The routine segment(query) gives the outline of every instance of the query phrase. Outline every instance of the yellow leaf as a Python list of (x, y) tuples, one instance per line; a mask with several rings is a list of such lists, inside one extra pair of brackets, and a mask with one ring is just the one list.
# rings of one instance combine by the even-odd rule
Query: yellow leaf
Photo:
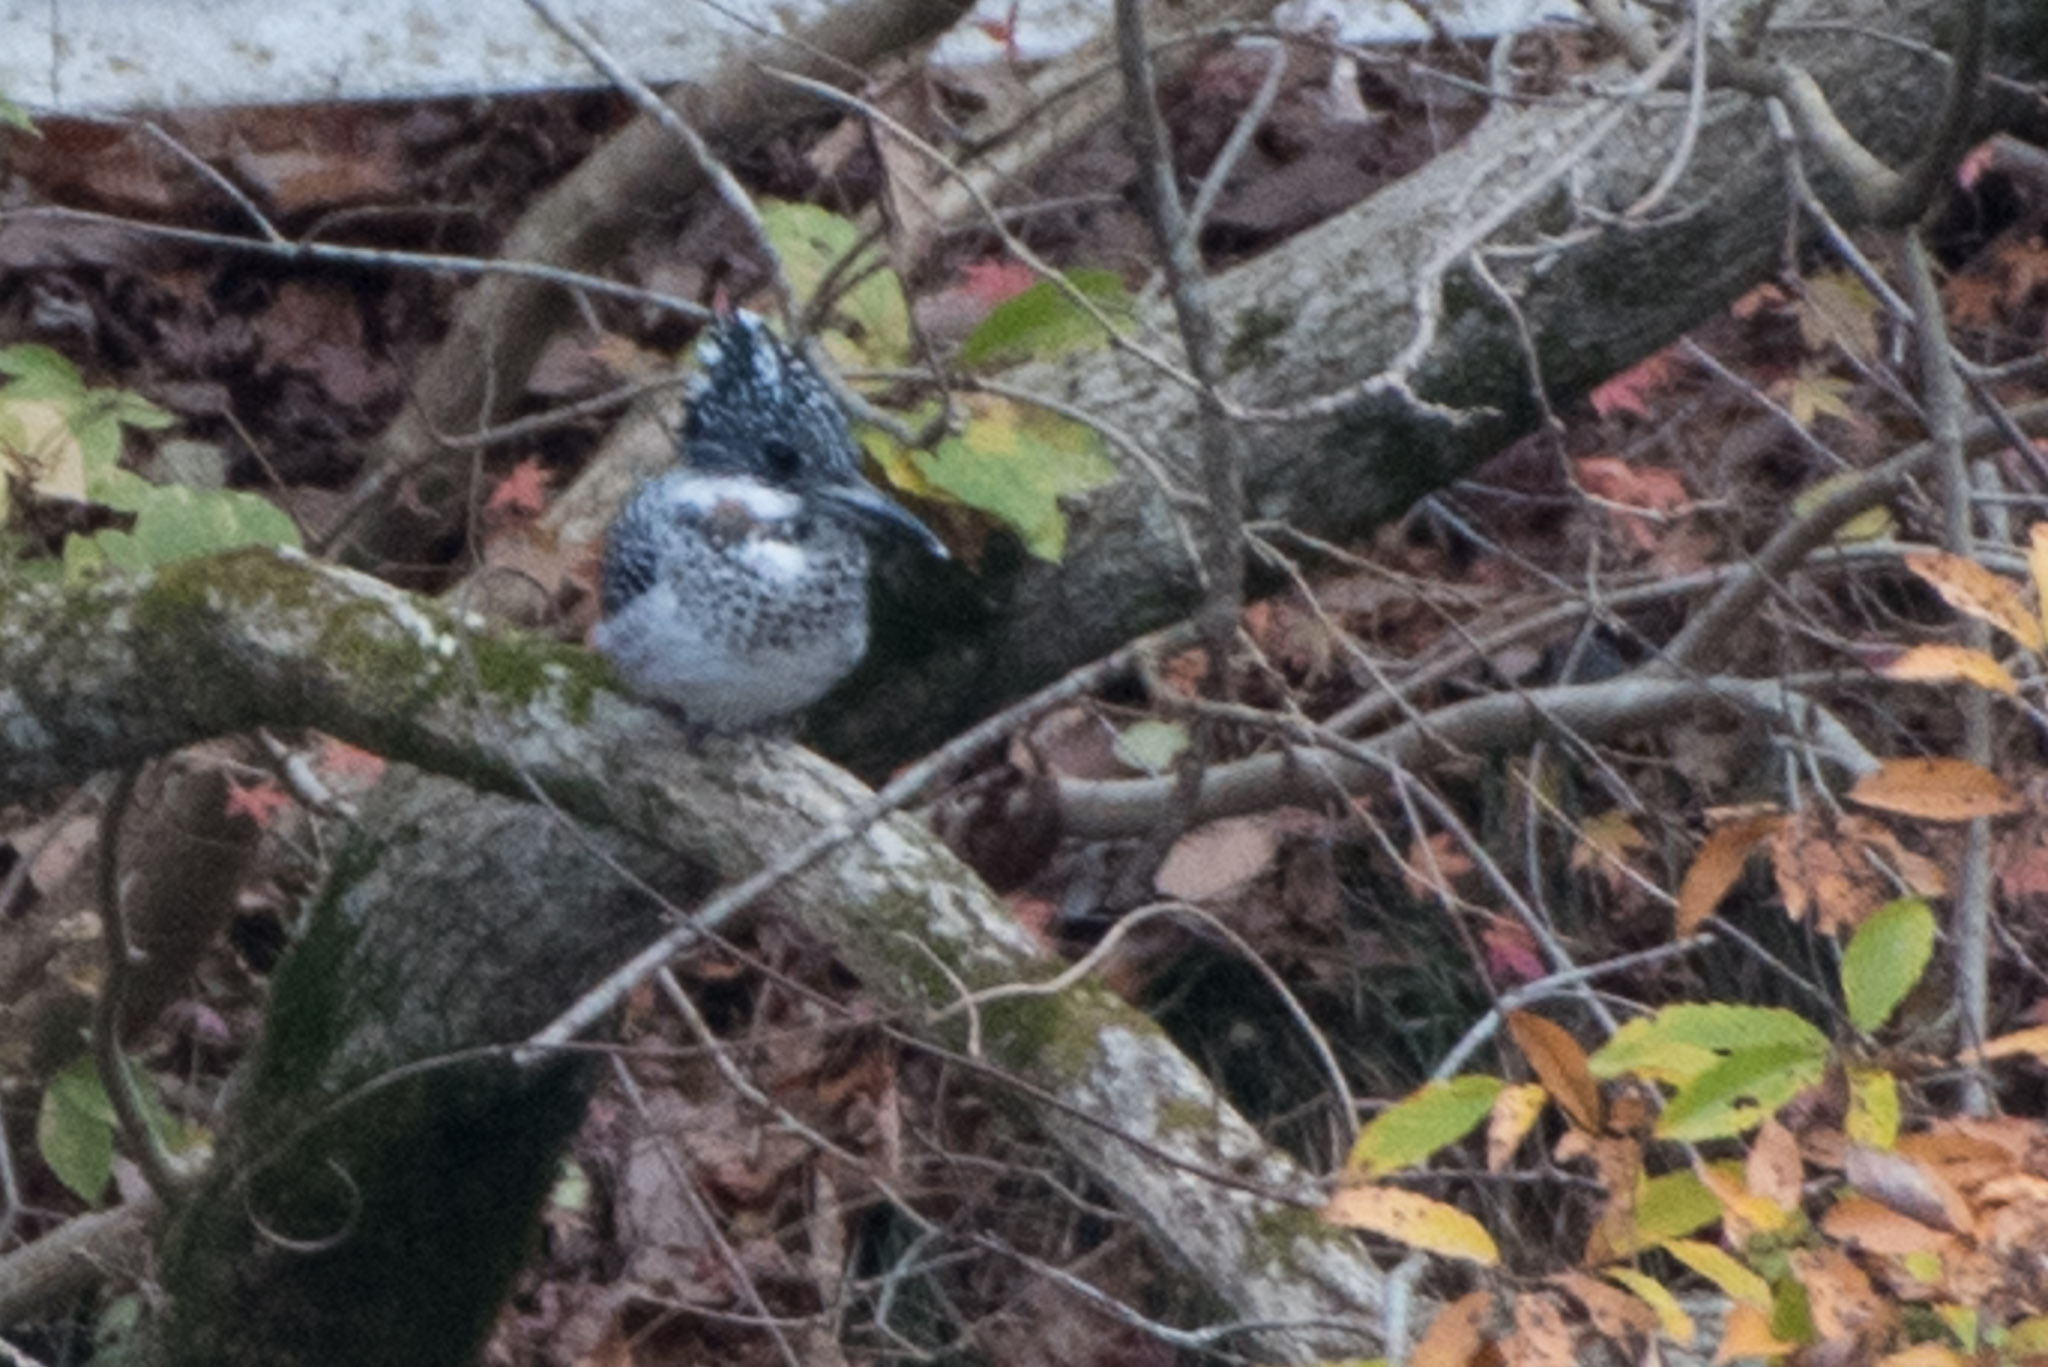
[(1495, 1099), (1488, 1122), (1487, 1137), (1487, 1167), (1489, 1172), (1497, 1173), (1505, 1170), (1514, 1153), (1540, 1116), (1548, 1095), (1540, 1083), (1530, 1083), (1504, 1088)]
[(1648, 849), (1649, 844), (1626, 811), (1616, 808), (1583, 822), (1577, 832), (1577, 838), (1569, 860), (1571, 869), (1580, 870), (1597, 867), (1604, 862), (1626, 865), (1628, 854)]
[(1901, 1109), (1896, 1080), (1890, 1072), (1879, 1068), (1852, 1067), (1848, 1070), (1849, 1108), (1844, 1127), (1848, 1138), (1856, 1144), (1877, 1149), (1890, 1149), (1896, 1144), (1900, 1125)]
[(1803, 368), (1793, 380), (1786, 395), (1786, 406), (1801, 427), (1810, 427), (1817, 416), (1826, 415), (1849, 421), (1854, 415), (1848, 400), (1852, 387), (1849, 382), (1809, 366)]
[(1924, 682), (1964, 681), (2011, 696), (2019, 694), (2017, 682), (2005, 667), (1986, 653), (1957, 646), (1929, 644), (1913, 647), (1878, 671), (1885, 677), (1901, 681)]
[(1876, 322), (1880, 309), (1876, 299), (1857, 277), (1844, 269), (1826, 272), (1806, 280), (1796, 310), (1803, 340), (1809, 351), (1819, 351), (1832, 341), (1865, 362), (1876, 360), (1880, 343)]
[(1757, 845), (1776, 831), (1783, 817), (1773, 814), (1742, 818), (1720, 826), (1710, 833), (1685, 875), (1678, 893), (1676, 935), (1681, 940), (1693, 934), (1711, 915), (1739, 877), (1748, 858)]
[(1670, 1240), (1660, 1246), (1691, 1270), (1712, 1283), (1735, 1302), (1768, 1312), (1773, 1304), (1771, 1287), (1764, 1278), (1716, 1245), (1694, 1240)]
[(1606, 1269), (1603, 1275), (1623, 1285), (1655, 1312), (1662, 1334), (1682, 1346), (1691, 1347), (1696, 1334), (1695, 1323), (1672, 1294), (1662, 1283), (1634, 1269), (1617, 1267)]
[(17, 479), (39, 494), (79, 501), (87, 499), (84, 449), (69, 425), (64, 409), (42, 400), (8, 399), (0, 402), (0, 475)]
[(2048, 639), (2039, 616), (2026, 606), (2020, 585), (1968, 559), (1945, 552), (1915, 552), (1903, 558), (1907, 568), (1934, 588), (1953, 608), (1998, 628), (2026, 648), (2040, 653)]
[(1597, 1134), (1604, 1126), (1604, 1110), (1600, 1092), (1588, 1066), (1586, 1053), (1568, 1031), (1542, 1017), (1526, 1012), (1509, 1012), (1506, 1021), (1510, 1034), (1548, 1092), (1578, 1129)]
[(1379, 1186), (1347, 1186), (1339, 1189), (1323, 1209), (1323, 1218), (1341, 1226), (1365, 1229), (1427, 1252), (1465, 1259), (1488, 1267), (1498, 1264), (1498, 1247), (1477, 1220), (1454, 1207), (1413, 1192)]
[(2030, 527), (2028, 561), (2043, 626), (2048, 629), (2048, 522), (2036, 522)]
[[(1864, 509), (1842, 525), (1832, 538), (1838, 545), (1885, 539), (1895, 535), (1898, 529), (1897, 521), (1888, 507), (1878, 504)], [(1790, 510), (1795, 516), (1803, 517), (1840, 490), (1861, 480), (1861, 472), (1851, 470), (1834, 475), (1807, 487), (1795, 496)]]
[(1791, 1213), (1768, 1196), (1760, 1195), (1749, 1190), (1739, 1172), (1730, 1172), (1718, 1165), (1702, 1165), (1699, 1170), (1700, 1179), (1722, 1206), (1724, 1225), (1731, 1236), (1742, 1240), (1754, 1233), (1770, 1234), (1784, 1230), (1791, 1225)]
[(1967, 1367), (1971, 1360), (1952, 1349), (1940, 1344), (1929, 1342), (1919, 1344), (1878, 1359), (1877, 1367)]
[(2012, 815), (2025, 807), (2019, 795), (1990, 771), (1966, 761), (1943, 758), (1910, 758), (1886, 761), (1879, 770), (1858, 780), (1849, 793), (1850, 800), (1878, 809), (1938, 822), (1965, 822), (1981, 817)]

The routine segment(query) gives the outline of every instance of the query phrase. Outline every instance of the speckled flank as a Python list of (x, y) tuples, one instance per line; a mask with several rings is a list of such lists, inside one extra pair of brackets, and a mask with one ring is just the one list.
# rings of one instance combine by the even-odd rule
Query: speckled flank
[[(757, 318), (744, 314), (720, 322), (698, 350), (700, 365), (682, 434), (684, 465), (651, 480), (636, 491), (609, 530), (602, 576), (603, 620), (592, 638), (631, 690), (648, 699), (679, 708), (691, 721), (723, 729), (743, 728), (786, 715), (813, 703), (856, 666), (867, 648), (869, 551), (862, 533), (892, 522), (874, 508), (897, 512), (862, 482), (852, 433), (824, 381)], [(904, 515), (910, 531), (930, 535)]]

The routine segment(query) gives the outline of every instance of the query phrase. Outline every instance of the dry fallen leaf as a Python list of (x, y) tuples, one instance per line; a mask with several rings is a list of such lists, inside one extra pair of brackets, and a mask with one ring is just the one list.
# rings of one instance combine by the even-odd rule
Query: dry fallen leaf
[(1903, 558), (1908, 569), (1928, 583), (1955, 609), (1998, 628), (2025, 648), (2039, 653), (2048, 642), (2039, 616), (2026, 605), (2020, 585), (1967, 558), (1944, 552), (1915, 552)]
[(1685, 874), (1679, 892), (1675, 935), (1679, 940), (1691, 936), (1712, 914), (1740, 876), (1748, 858), (1758, 844), (1776, 832), (1785, 818), (1775, 813), (1745, 817), (1723, 824), (1711, 832)]
[(1851, 800), (1877, 809), (1939, 822), (1964, 822), (1983, 817), (2013, 815), (2026, 805), (2020, 795), (1996, 775), (1979, 766), (1962, 760), (1931, 757), (1887, 760), (1877, 772), (1861, 777), (1848, 794)]
[(1421, 1250), (1475, 1262), (1483, 1266), (1494, 1266), (1499, 1260), (1498, 1248), (1481, 1223), (1457, 1208), (1411, 1191), (1381, 1186), (1351, 1185), (1340, 1188), (1322, 1210), (1323, 1217), (1336, 1225), (1369, 1230)]
[(1927, 644), (1913, 647), (1878, 671), (1886, 678), (1911, 682), (1943, 682), (1964, 681), (2011, 696), (2018, 696), (2018, 684), (2009, 671), (1993, 657), (1983, 652), (1953, 645)]
[(1597, 1082), (1593, 1079), (1585, 1052), (1567, 1030), (1545, 1018), (1526, 1012), (1509, 1012), (1505, 1020), (1511, 1035), (1548, 1093), (1577, 1127), (1590, 1133), (1598, 1133), (1604, 1128), (1604, 1110)]

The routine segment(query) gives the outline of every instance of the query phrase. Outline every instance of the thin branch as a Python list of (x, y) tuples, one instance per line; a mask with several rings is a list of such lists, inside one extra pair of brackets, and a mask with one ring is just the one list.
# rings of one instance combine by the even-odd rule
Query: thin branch
[(1107, 960), (1124, 937), (1144, 923), (1157, 917), (1184, 917), (1192, 919), (1227, 943), (1267, 984), (1278, 997), (1320, 1061), (1347, 1127), (1345, 1147), (1355, 1138), (1357, 1103), (1325, 1037), (1286, 983), (1247, 941), (1212, 914), (1185, 901), (1167, 901), (1142, 906), (1120, 917), (1107, 934), (1083, 956), (1054, 978), (1042, 981), (1003, 984), (965, 995), (933, 1014), (936, 1022), (960, 1012), (976, 1011), (993, 1001), (1060, 994), (1094, 973)]
[[(1933, 264), (1920, 231), (1902, 233), (1901, 253), (1908, 293), (1917, 316), (1916, 347), (1922, 390), (1942, 489), (1946, 547), (1952, 554), (1975, 559), (1972, 487), (1963, 435), (1964, 385), (1956, 368)], [(1968, 823), (1956, 897), (1953, 947), (1962, 1038), (1959, 1056), (1970, 1056), (1988, 1037), (1988, 975), (1992, 889), (1990, 820), (1982, 816)], [(1964, 722), (1963, 757), (1984, 769), (1993, 764), (1990, 693), (1969, 687), (1959, 700)], [(1992, 1098), (1989, 1079), (1981, 1060), (1967, 1065), (1962, 1104), (1967, 1114), (1988, 1115)], [(1991, 647), (1991, 628), (1973, 616), (1966, 623), (1964, 645), (1983, 653)]]
[(646, 305), (702, 322), (711, 320), (711, 310), (683, 298), (572, 270), (533, 262), (480, 258), (301, 241), (278, 242), (147, 222), (99, 212), (54, 206), (29, 206), (0, 211), (0, 221), (39, 220), (103, 227), (140, 236), (271, 258), (294, 264), (319, 264), (413, 270), (467, 277), (506, 275), (542, 281), (572, 291), (583, 291)]
[(1142, 642), (1082, 668), (1028, 698), (988, 718), (906, 770), (841, 819), (828, 824), (800, 846), (706, 900), (687, 922), (668, 932), (617, 969), (547, 1027), (538, 1032), (514, 1052), (514, 1062), (523, 1067), (534, 1067), (553, 1051), (588, 1031), (674, 956), (789, 879), (806, 870), (898, 810), (921, 799), (971, 760), (1041, 713), (1079, 696), (1128, 671), (1139, 657)]
[[(1898, 494), (1913, 478), (1926, 474), (1940, 454), (1937, 444), (1929, 440), (1913, 446), (1828, 493), (1780, 531), (1687, 624), (1661, 654), (1670, 667), (1682, 670), (1702, 668), (1708, 654), (1752, 617), (1772, 588), (1814, 551), (1827, 544), (1852, 519)], [(2004, 437), (1998, 425), (1980, 419), (1962, 430), (1964, 449), (1975, 455), (1997, 445)], [(2012, 412), (2011, 419), (2023, 432), (2048, 434), (2048, 402), (2040, 402)]]
[(123, 770), (103, 808), (99, 832), (96, 870), (105, 955), (105, 974), (94, 1013), (92, 1043), (95, 1066), (128, 1150), (154, 1192), (168, 1204), (174, 1204), (187, 1183), (148, 1118), (135, 1078), (122, 1052), (121, 1040), (128, 979), (135, 957), (126, 931), (119, 877), (119, 833), (141, 772), (138, 766)]
[(766, 261), (781, 315), (792, 322), (798, 317), (783, 264), (755, 204), (699, 134), (679, 114), (633, 74), (575, 17), (562, 13), (551, 0), (526, 0), (526, 5), (573, 46), (645, 114), (682, 143), (697, 168), (713, 186), (722, 203), (747, 227), (754, 246)]

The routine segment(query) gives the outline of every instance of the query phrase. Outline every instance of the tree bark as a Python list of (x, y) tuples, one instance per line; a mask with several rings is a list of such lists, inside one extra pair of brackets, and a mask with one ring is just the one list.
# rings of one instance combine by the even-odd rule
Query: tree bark
[[(559, 1155), (582, 1118), (590, 1072), (577, 1055), (522, 1074), (496, 1046), (512, 1046), (564, 1009), (588, 983), (660, 931), (660, 906), (592, 855), (576, 831), (534, 804), (475, 794), (460, 784), (404, 771), (385, 778), (344, 848), (305, 937), (275, 979), (272, 1010), (258, 1054), (240, 1072), (216, 1157), (200, 1189), (179, 1205), (159, 1246), (162, 1315), (152, 1324), (150, 1361), (160, 1367), (349, 1367), (364, 1363), (454, 1367), (471, 1362), (528, 1250), (533, 1218), (557, 1174)], [(680, 861), (620, 838), (596, 835), (600, 849), (654, 884), (682, 891), (691, 882)]]
[[(1215, 277), (1211, 294), (1232, 371), (1227, 397), (1248, 409), (1279, 409), (1343, 390), (1387, 367), (1415, 335), (1414, 291), (1433, 261), (1492, 215), (1506, 216), (1492, 243), (1536, 248), (1491, 268), (1519, 304), (1552, 404), (1564, 404), (1714, 314), (1781, 266), (1791, 200), (1763, 109), (1743, 95), (1710, 96), (1691, 161), (1670, 198), (1642, 223), (1595, 219), (1586, 209), (1619, 216), (1655, 182), (1681, 138), (1686, 100), (1675, 92), (1642, 100), (1611, 134), (1577, 155), (1601, 109), (1552, 104), (1505, 108), (1419, 171), (1273, 252)], [(1058, 566), (999, 552), (968, 573), (928, 574), (883, 612), (871, 664), (814, 719), (810, 737), (820, 750), (864, 776), (884, 773), (1010, 700), (1191, 611), (1200, 597), (1166, 498), (1143, 473), (1126, 467), (1114, 484), (1071, 501), (1068, 554)], [(1249, 518), (1283, 521), (1321, 538), (1353, 539), (1480, 466), (1541, 419), (1515, 318), (1463, 267), (1453, 267), (1444, 279), (1441, 325), (1412, 370), (1415, 395), (1458, 415), (1455, 421), (1384, 394), (1360, 400), (1327, 419), (1256, 425), (1245, 480)], [(1940, 96), (1942, 68), (1932, 56), (1869, 34), (1831, 30), (1772, 36), (1773, 47), (1809, 67), (1850, 129), (1880, 156), (1903, 161), (1917, 148)], [(1192, 490), (1199, 417), (1196, 396), (1129, 355), (1100, 350), (1006, 375), (1005, 380), (1101, 415), (1145, 443)], [(1780, 7), (1780, 23), (1834, 19), (1937, 45), (1952, 7), (1941, 0), (1815, 0)], [(1995, 3), (1997, 70), (2021, 82), (2048, 77), (2048, 11), (2028, 0)], [(2048, 127), (2040, 99), (1996, 86), (1983, 102), (1985, 123)], [(1164, 305), (1144, 320), (1147, 343), (1177, 357)], [(1576, 167), (1571, 198), (1554, 174), (1569, 159)], [(1836, 186), (1819, 186), (1845, 215)]]
[[(851, 778), (805, 750), (752, 737), (692, 752), (667, 719), (610, 691), (602, 664), (585, 652), (498, 631), (359, 575), (275, 553), (243, 552), (69, 589), (0, 580), (0, 804), (211, 735), (263, 726), (313, 725), (354, 743), (489, 790), (524, 795), (532, 782), (574, 819), (614, 828), (732, 881), (847, 820), (865, 794)], [(899, 815), (869, 829), (780, 889), (775, 903), (836, 951), (879, 1005), (950, 1052), (978, 1058), (996, 1100), (1022, 1112), (1106, 1187), (1214, 1299), (1263, 1328), (1247, 1336), (1269, 1360), (1304, 1361), (1363, 1354), (1374, 1342), (1382, 1278), (1355, 1239), (1314, 1216), (1322, 1196), (1314, 1178), (1266, 1143), (1148, 1018), (1092, 983), (955, 1010), (962, 993), (1052, 978), (1062, 969), (922, 824)], [(398, 1076), (349, 1034), (410, 995), (378, 940), (422, 936), (417, 967), (440, 975), (449, 948), (477, 947), (476, 916), (582, 921), (574, 895), (529, 900), (524, 865), (494, 862), (527, 836), (501, 832), (442, 847), (465, 876), (445, 896), (463, 909), (430, 925), (409, 920), (400, 883), (431, 873), (432, 856), (400, 847), (396, 874), (350, 865), (316, 936), (281, 982), (255, 1090), (202, 1200), (164, 1249), (199, 1318), (169, 1335), (170, 1361), (195, 1360), (224, 1341), (217, 1315), (244, 1316), (255, 1288), (218, 1257), (223, 1247), (280, 1263), (304, 1256), (273, 1237), (355, 1236), (348, 1213), (406, 1231), (409, 1208), (463, 1210), (464, 1193), (404, 1158), (508, 1143), (529, 1178), (571, 1118), (571, 1080), (480, 1063), (444, 1081), (459, 1114), (444, 1113), (434, 1071)], [(512, 993), (524, 980), (518, 965), (472, 954), (453, 1025), (421, 1006), (424, 1055), (513, 1038), (528, 1022), (494, 1015), (467, 993)], [(318, 1144), (280, 1144), (281, 1126), (314, 1119), (295, 1108), (381, 1077), (426, 1133), (380, 1127), (368, 1148), (352, 1147), (348, 1106)], [(290, 1199), (269, 1180), (286, 1160), (302, 1163), (309, 1185)], [(290, 1280), (290, 1314), (321, 1316), (310, 1280)], [(337, 992), (361, 1004), (361, 1019), (330, 1001)], [(559, 862), (589, 875), (595, 861), (577, 856)], [(521, 1186), (510, 1203), (527, 1210), (535, 1191)], [(508, 1122), (533, 1107), (531, 1134)]]

